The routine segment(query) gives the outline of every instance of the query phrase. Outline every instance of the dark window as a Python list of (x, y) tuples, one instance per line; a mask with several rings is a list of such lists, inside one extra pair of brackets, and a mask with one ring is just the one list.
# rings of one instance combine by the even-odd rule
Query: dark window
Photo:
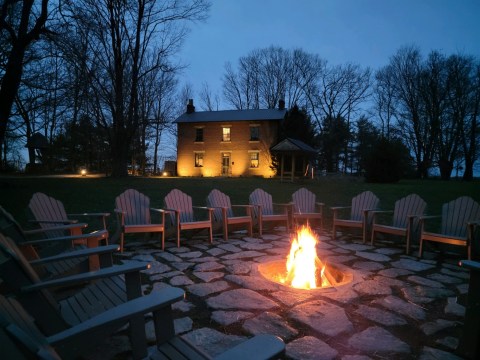
[(204, 133), (203, 128), (196, 128), (196, 131), (195, 142), (202, 142), (204, 141), (203, 137), (204, 139)]
[(260, 137), (260, 127), (258, 126), (251, 126), (250, 129), (250, 141), (258, 141)]

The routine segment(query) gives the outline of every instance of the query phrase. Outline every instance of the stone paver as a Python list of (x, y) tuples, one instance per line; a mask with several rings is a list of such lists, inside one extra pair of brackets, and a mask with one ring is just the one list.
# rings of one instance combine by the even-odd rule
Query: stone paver
[[(141, 275), (148, 280), (142, 287), (145, 293), (162, 291), (164, 287), (174, 285), (185, 290), (186, 298), (172, 305), (175, 318), (175, 330), (210, 356), (214, 356), (247, 339), (246, 334), (271, 333), (281, 337), (286, 342), (286, 359), (313, 359), (357, 360), (380, 359), (461, 359), (455, 355), (465, 314), (464, 299), (468, 289), (469, 272), (457, 265), (459, 258), (444, 255), (440, 258), (433, 252), (426, 253), (424, 259), (418, 259), (416, 248), (407, 256), (403, 242), (378, 239), (374, 247), (343, 235), (336, 241), (331, 240), (328, 233), (319, 233), (318, 254), (322, 260), (348, 270), (354, 275), (352, 283), (335, 288), (308, 290), (293, 289), (272, 283), (261, 276), (257, 269), (258, 264), (285, 258), (289, 251), (291, 236), (279, 228), (259, 238), (247, 236), (246, 232), (232, 233), (227, 243), (217, 235), (211, 245), (203, 238), (185, 240), (179, 249), (173, 241), (168, 241), (164, 252), (153, 242), (128, 243), (128, 250), (118, 256), (124, 261), (149, 262), (150, 268)], [(120, 332), (105, 349), (100, 347), (86, 359), (98, 359), (123, 358), (128, 349), (128, 341)], [(150, 319), (146, 329), (150, 340), (155, 340)], [(154, 346), (149, 349), (151, 359), (156, 359)]]

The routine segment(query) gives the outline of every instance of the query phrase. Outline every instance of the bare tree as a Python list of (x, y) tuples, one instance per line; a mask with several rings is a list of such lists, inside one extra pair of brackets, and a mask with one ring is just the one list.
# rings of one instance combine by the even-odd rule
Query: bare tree
[[(144, 0), (115, 1), (111, 0), (68, 0), (72, 18), (76, 20), (78, 28), (89, 30), (83, 32), (88, 36), (91, 56), (91, 64), (96, 66), (96, 72), (92, 77), (92, 85), (95, 89), (99, 105), (97, 121), (108, 133), (112, 159), (112, 176), (126, 176), (130, 147), (140, 125), (139, 102), (139, 87), (143, 77), (156, 69), (168, 72), (175, 72), (179, 68), (168, 60), (176, 54), (187, 32), (186, 21), (204, 20), (210, 6), (208, 0), (168, 0), (164, 1)], [(154, 62), (146, 61), (151, 50), (157, 55)]]
[(202, 108), (207, 111), (217, 111), (219, 110), (220, 98), (218, 94), (212, 94), (212, 92), (207, 82), (204, 82), (201, 89), (199, 94), (201, 102), (202, 102)]
[(422, 60), (420, 52), (417, 47), (412, 46), (400, 48), (397, 52), (390, 60), (391, 71), (395, 92), (395, 97), (398, 104), (398, 123), (404, 140), (413, 153), (415, 158), (417, 170), (417, 176), (421, 178), (428, 177), (428, 171), (431, 167), (434, 154), (436, 137), (432, 136), (430, 126), (422, 115), (423, 111), (423, 107), (420, 89), (420, 77), (422, 66)]
[(374, 114), (380, 119), (381, 125), (381, 135), (390, 140), (392, 123), (395, 119), (396, 111), (397, 107), (394, 88), (392, 72), (392, 68), (388, 65), (375, 72), (375, 83), (373, 91)]
[(22, 78), (25, 53), (30, 45), (37, 40), (47, 31), (45, 26), (49, 12), (48, 5), (48, 0), (37, 1), (31, 0), (4, 0), (0, 10), (0, 42), (7, 47), (5, 49), (2, 45), (2, 57), (6, 58), (5, 64), (0, 81), (0, 153), (3, 147), (6, 132), (9, 119), (18, 89)]

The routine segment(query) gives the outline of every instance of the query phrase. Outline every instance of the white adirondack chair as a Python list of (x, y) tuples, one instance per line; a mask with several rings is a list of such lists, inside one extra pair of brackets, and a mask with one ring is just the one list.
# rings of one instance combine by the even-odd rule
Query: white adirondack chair
[[(50, 237), (58, 237), (66, 235), (80, 235), (87, 224), (78, 222), (78, 218), (96, 218), (103, 226), (103, 230), (107, 230), (106, 220), (111, 214), (107, 212), (95, 213), (89, 213), (67, 214), (64, 206), (62, 202), (41, 192), (38, 192), (33, 194), (28, 205), (30, 212), (34, 218), (34, 219), (30, 221), (37, 223), (44, 230), (52, 229), (44, 233)], [(69, 225), (64, 229), (60, 228), (59, 225)]]
[[(427, 203), (417, 194), (411, 194), (396, 201), (393, 211), (372, 211), (373, 218), (371, 238), (371, 245), (373, 245), (377, 233), (381, 233), (405, 237), (406, 243), (406, 253), (410, 253), (410, 246), (414, 238), (418, 239), (419, 231), (418, 227), (419, 223), (419, 217), (424, 215)], [(381, 223), (378, 216), (382, 214), (392, 214), (392, 221), (389, 225)]]
[[(214, 209), (213, 214), (215, 222), (221, 222), (222, 226), (224, 240), (228, 241), (228, 231), (230, 226), (239, 225), (245, 225), (249, 236), (252, 236), (253, 229), (252, 209), (252, 205), (232, 205), (231, 202), (230, 197), (217, 189), (213, 189), (207, 196), (207, 206)], [(234, 212), (234, 209), (243, 209), (245, 214), (243, 215)]]
[(318, 220), (320, 224), (320, 227), (323, 227), (323, 211), (324, 203), (316, 202), (316, 195), (312, 192), (305, 188), (300, 188), (292, 194), (293, 213), (292, 214), (294, 222), (308, 221), (313, 220)]
[[(357, 228), (362, 230), (363, 243), (365, 243), (369, 229), (369, 227), (372, 222), (373, 217), (371, 213), (372, 210), (376, 210), (379, 204), (379, 199), (370, 191), (365, 191), (352, 198), (351, 206), (342, 206), (332, 207), (333, 215), (333, 228), (332, 235), (333, 239), (336, 239), (336, 231), (338, 227), (344, 227)], [(339, 212), (344, 209), (350, 209), (350, 218), (343, 218), (339, 217)]]
[[(120, 251), (123, 252), (124, 246), (124, 238), (125, 234), (142, 233), (160, 233), (161, 235), (162, 250), (164, 249), (165, 243), (165, 212), (163, 209), (153, 208), (150, 207), (150, 200), (148, 197), (134, 189), (128, 189), (117, 197), (115, 200), (115, 212), (117, 216), (117, 230), (115, 238), (120, 237)], [(160, 215), (160, 221), (152, 224), (151, 212), (154, 212)]]
[[(213, 208), (205, 207), (193, 206), (191, 197), (187, 194), (177, 189), (173, 189), (168, 193), (164, 199), (165, 207), (167, 211), (174, 212), (175, 215), (172, 219), (172, 223), (175, 225), (177, 237), (177, 246), (180, 247), (180, 235), (181, 231), (186, 230), (207, 229), (209, 232), (209, 240), (211, 244), (213, 241), (212, 225), (213, 217)], [(202, 210), (207, 212), (207, 219), (202, 220), (196, 216), (194, 209)]]
[(289, 228), (289, 221), (288, 210), (291, 204), (285, 204), (273, 203), (272, 196), (268, 193), (261, 189), (257, 188), (250, 194), (249, 199), (249, 203), (254, 206), (254, 217), (257, 221), (260, 236), (262, 236), (264, 223), (285, 223), (287, 231)]
[(423, 243), (427, 241), (436, 242), (467, 247), (467, 252), (468, 260), (471, 260), (471, 249), (474, 238), (474, 231), (476, 226), (480, 225), (480, 205), (469, 196), (463, 196), (442, 205), (441, 227), (439, 232), (431, 232), (426, 230), (426, 220), (441, 216), (426, 216), (420, 218), (421, 229), (419, 255), (421, 258), (423, 254)]

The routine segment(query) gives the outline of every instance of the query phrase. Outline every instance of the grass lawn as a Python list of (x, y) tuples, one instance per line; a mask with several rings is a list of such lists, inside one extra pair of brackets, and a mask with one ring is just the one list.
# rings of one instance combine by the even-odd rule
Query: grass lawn
[(330, 206), (349, 205), (352, 197), (365, 190), (372, 190), (380, 199), (380, 207), (385, 210), (392, 210), (396, 200), (411, 193), (418, 193), (427, 203), (427, 214), (440, 214), (442, 204), (463, 195), (471, 196), (480, 203), (480, 179), (471, 182), (431, 180), (404, 180), (394, 184), (371, 184), (355, 177), (327, 177), (316, 180), (298, 180), (294, 183), (282, 182), (278, 179), (246, 178), (152, 178), (131, 177), (120, 179), (88, 177), (61, 178), (49, 177), (0, 177), (0, 204), (16, 218), (23, 226), (27, 223), (26, 208), (34, 192), (43, 192), (62, 201), (68, 213), (91, 212), (111, 212), (110, 226), (113, 230), (116, 221), (113, 216), (114, 198), (128, 188), (134, 188), (150, 197), (152, 207), (163, 207), (163, 197), (173, 188), (177, 188), (192, 196), (194, 205), (204, 206), (206, 197), (211, 190), (216, 188), (228, 194), (234, 204), (248, 204), (248, 196), (255, 188), (261, 188), (272, 194), (274, 202), (289, 202), (294, 191), (303, 186), (317, 194), (317, 200), (326, 203), (325, 220), (325, 228), (330, 229), (331, 217)]

